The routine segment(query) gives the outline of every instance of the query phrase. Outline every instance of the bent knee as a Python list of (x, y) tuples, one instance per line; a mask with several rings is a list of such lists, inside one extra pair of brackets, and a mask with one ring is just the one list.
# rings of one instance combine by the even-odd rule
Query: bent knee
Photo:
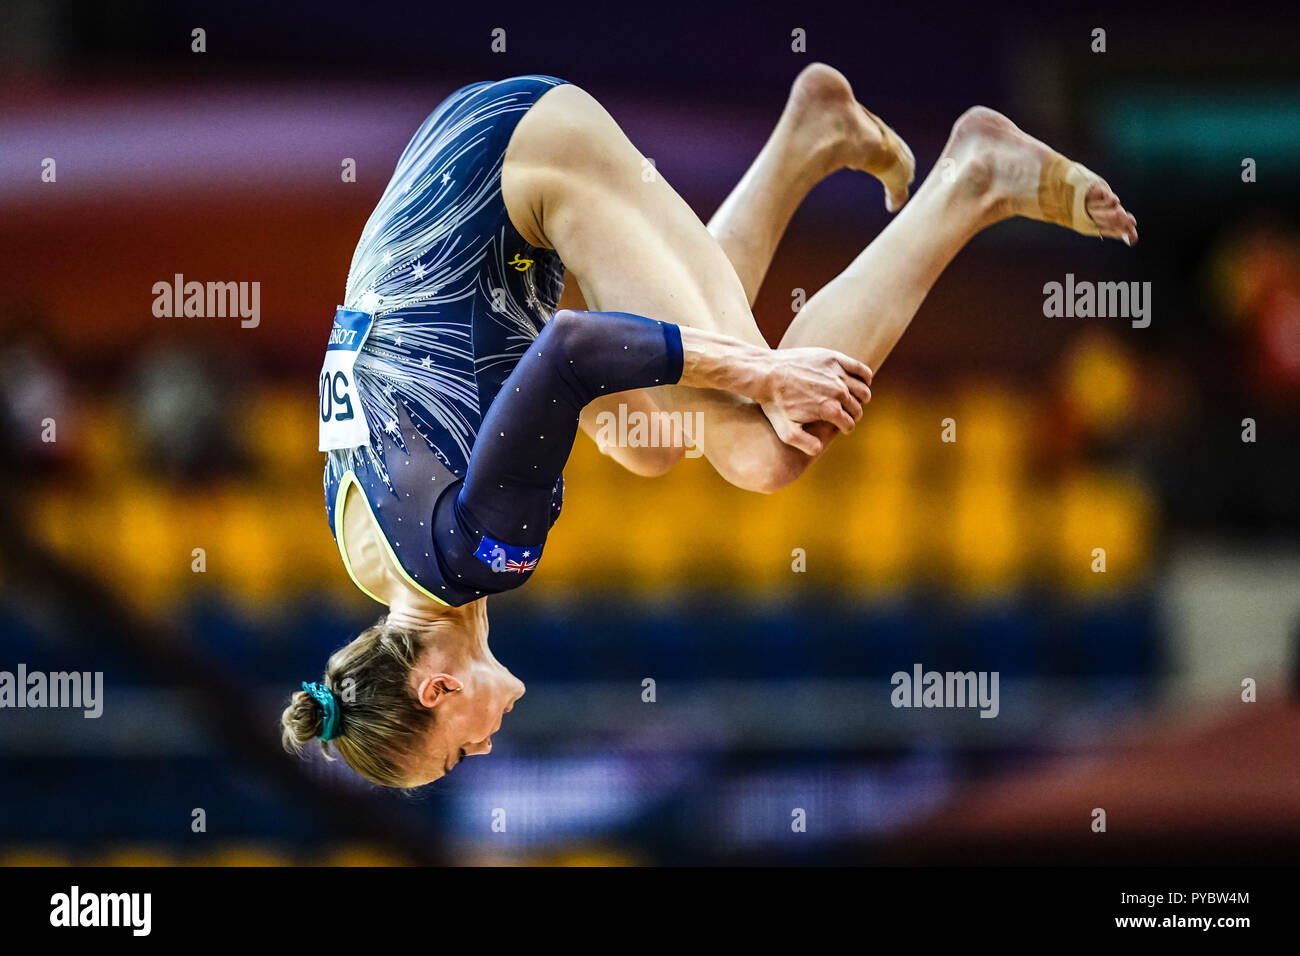
[(763, 494), (771, 494), (786, 488), (802, 475), (815, 459), (792, 447), (782, 443), (756, 454), (748, 455), (732, 460), (721, 467), (714, 461), (715, 467), (728, 482), (745, 490)]
[(679, 447), (637, 447), (635, 448), (621, 448), (603, 452), (615, 460), (628, 471), (641, 477), (654, 478), (668, 474), (683, 457), (683, 449)]

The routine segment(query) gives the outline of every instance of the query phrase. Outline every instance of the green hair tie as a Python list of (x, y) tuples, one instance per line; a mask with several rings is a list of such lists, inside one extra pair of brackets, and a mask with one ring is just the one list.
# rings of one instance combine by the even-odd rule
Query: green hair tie
[(322, 728), (320, 736), (321, 741), (328, 741), (340, 735), (341, 729), (341, 710), (337, 699), (329, 687), (322, 683), (314, 683), (302, 682), (302, 689), (312, 696), (321, 706), (324, 714)]

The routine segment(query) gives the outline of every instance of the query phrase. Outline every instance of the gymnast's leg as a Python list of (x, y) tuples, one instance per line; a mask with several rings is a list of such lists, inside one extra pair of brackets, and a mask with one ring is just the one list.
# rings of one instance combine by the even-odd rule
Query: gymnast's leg
[[(915, 169), (911, 151), (881, 120), (856, 101), (846, 77), (825, 64), (815, 63), (805, 68), (795, 80), (775, 127), (753, 162), (707, 225), (742, 282), (748, 304), (752, 306), (781, 238), (793, 214), (815, 184), (840, 169), (850, 169), (872, 174), (884, 184), (886, 205), (894, 211), (905, 202)], [(693, 411), (734, 403), (734, 398), (710, 392), (674, 387), (621, 393), (596, 400), (582, 411), (582, 425), (602, 451), (636, 474), (651, 476), (666, 473), (682, 456), (684, 449), (671, 443), (632, 448), (604, 444), (598, 423), (603, 412), (618, 414), (620, 408), (649, 420), (662, 415), (662, 408), (678, 407)], [(735, 338), (767, 346), (751, 315), (746, 315), (724, 331)], [(560, 307), (578, 310), (588, 309), (576, 281), (566, 281)]]
[[(938, 166), (915, 201), (845, 271), (816, 294), (799, 313), (777, 347), (821, 346), (847, 352), (877, 371), (948, 262), (977, 231), (1014, 214), (1044, 219), (1040, 203), (1044, 166), (1060, 164), (1061, 157), (993, 111), (975, 107), (958, 120)], [(814, 64), (799, 74), (786, 109), (761, 154), (707, 225), (744, 283), (751, 305), (790, 216), (816, 181), (844, 166), (872, 171), (885, 180), (889, 207), (896, 210), (906, 198), (906, 189), (893, 193), (889, 184), (910, 181), (912, 158), (905, 146), (884, 151), (864, 115), (884, 127), (856, 101), (846, 78), (825, 64)], [(1134, 219), (1123, 211), (1113, 193), (1103, 184), (1088, 195), (1087, 214), (1104, 228), (1089, 230), (1135, 242)], [(750, 331), (741, 325), (723, 330), (740, 337)]]
[[(776, 249), (794, 212), (814, 186), (837, 170), (850, 169), (870, 173), (884, 184), (886, 207), (894, 213), (906, 202), (916, 163), (909, 148), (892, 130), (857, 101), (848, 80), (838, 70), (817, 62), (805, 68), (796, 79), (774, 129), (752, 164), (709, 221), (707, 229), (716, 239), (743, 283), (749, 303), (753, 305)], [(740, 327), (726, 331), (741, 338), (758, 330)]]
[[(561, 87), (548, 93), (519, 125), (508, 151), (503, 179), (507, 207), (516, 226), (534, 244), (558, 249), (593, 309), (629, 311), (738, 336), (754, 325), (746, 288), (720, 246), (670, 187), (658, 177), (646, 184), (640, 177), (641, 157), (601, 106), (576, 87)], [(1095, 234), (1136, 239), (1134, 223), (1105, 184), (1024, 134), (993, 111), (975, 109), (959, 119), (941, 160), (940, 171), (854, 264), (808, 303), (780, 344), (788, 348), (812, 344), (843, 351), (870, 364), (883, 362), (946, 263), (978, 229), (1012, 215), (1029, 215)], [(704, 453), (721, 475), (740, 486), (768, 492), (793, 480), (813, 458), (780, 442), (757, 407), (734, 396), (711, 394), (699, 399), (705, 415)]]

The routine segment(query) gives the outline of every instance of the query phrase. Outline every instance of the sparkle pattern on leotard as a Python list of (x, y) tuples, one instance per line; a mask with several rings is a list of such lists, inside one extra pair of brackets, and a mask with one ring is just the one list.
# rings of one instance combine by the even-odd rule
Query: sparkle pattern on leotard
[(368, 463), (391, 491), (394, 486), (382, 453), (384, 438), (406, 452), (399, 424), (399, 402), (418, 433), (454, 475), (463, 477), (483, 415), (500, 385), (554, 311), (562, 288), (563, 267), (555, 253), (528, 245), (509, 222), (500, 193), (505, 146), (515, 123), (543, 92), (563, 81), (548, 77), (530, 77), (526, 88), (511, 82), (474, 84), (450, 96), (426, 119), (407, 146), (354, 251), (342, 305), (375, 314), (374, 326), (358, 357), (354, 373), (370, 428), (370, 444), (329, 453), (325, 476), (326, 493), (347, 471)]

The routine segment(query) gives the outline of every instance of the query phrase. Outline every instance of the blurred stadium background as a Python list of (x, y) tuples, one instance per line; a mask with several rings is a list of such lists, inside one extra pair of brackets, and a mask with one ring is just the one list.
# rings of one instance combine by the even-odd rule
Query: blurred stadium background
[[(0, 16), (0, 404), (5, 489), (0, 546), (0, 669), (104, 671), (105, 715), (0, 710), (0, 863), (744, 863), (1254, 859), (1286, 857), (1299, 847), (1300, 451), (1300, 20), (1182, 4), (1157, 13), (1105, 1), (1067, 18), (1034, 4), (962, 9), (715, 6), (677, 15), (667, 8), (306, 4), (7, 2)], [(566, 473), (567, 506), (532, 586), (492, 602), (494, 649), (530, 687), (493, 752), (413, 797), (377, 792), (337, 764), (295, 761), (277, 750), (283, 698), (379, 610), (350, 586), (325, 524), (314, 423), (315, 376), (356, 238), (411, 131), (447, 92), (474, 80), (532, 72), (559, 74), (588, 88), (705, 219), (760, 148), (798, 68), (817, 58), (844, 70), (861, 99), (908, 139), (926, 173), (963, 108), (984, 102), (1104, 174), (1140, 219), (1134, 250), (1018, 221), (981, 235), (942, 279), (877, 382), (864, 424), (791, 489), (766, 499), (730, 489), (698, 459), (653, 482), (624, 474), (583, 437)], [(792, 298), (829, 280), (886, 222), (877, 183), (843, 172), (820, 186), (796, 217), (755, 310), (773, 342), (792, 316)], [(1000, 671), (1001, 715), (892, 709), (888, 676), (919, 662), (928, 669)], [(1043, 284), (1077, 278), (1153, 283), (1153, 323), (1043, 317)], [(152, 285), (178, 274), (201, 281), (260, 281), (262, 320), (154, 318)], [(1090, 833), (1092, 808), (1107, 808), (1109, 833)], [(807, 29), (808, 55), (790, 52), (792, 28)], [(1107, 52), (1089, 52), (1091, 28), (1107, 29)], [(358, 182), (340, 182), (342, 158), (357, 159)], [(1241, 703), (1242, 679), (1257, 680), (1259, 703)], [(507, 29), (507, 53), (490, 52), (492, 28)], [(190, 52), (191, 28), (206, 29), (207, 53)], [(808, 811), (807, 833), (790, 832), (794, 807)], [(1257, 160), (1258, 182), (1242, 183), (1242, 158)], [(57, 183), (40, 181), (43, 158), (57, 160)], [(942, 419), (956, 420), (958, 441), (940, 442)], [(657, 703), (641, 702), (643, 678), (657, 681)], [(191, 832), (192, 809), (206, 810), (207, 832)], [(491, 832), (496, 807), (507, 810), (508, 832)], [(1093, 548), (1106, 549), (1106, 573), (1092, 572)], [(43, 419), (57, 421), (57, 442), (41, 441)], [(1242, 442), (1243, 418), (1255, 419), (1258, 441)]]

